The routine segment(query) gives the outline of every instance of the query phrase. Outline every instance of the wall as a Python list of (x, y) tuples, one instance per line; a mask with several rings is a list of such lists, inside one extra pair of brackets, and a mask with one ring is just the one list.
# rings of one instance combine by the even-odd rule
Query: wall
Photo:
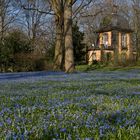
[(93, 63), (93, 58), (95, 53), (96, 55), (96, 59), (97, 61), (101, 61), (101, 51), (99, 50), (93, 51), (95, 50), (91, 50), (89, 51), (88, 52), (88, 63), (89, 65)]

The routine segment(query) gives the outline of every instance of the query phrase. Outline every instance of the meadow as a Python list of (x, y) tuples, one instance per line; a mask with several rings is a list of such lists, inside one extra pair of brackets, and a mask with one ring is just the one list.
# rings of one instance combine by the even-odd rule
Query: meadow
[(79, 72), (71, 74), (66, 74), (62, 72), (42, 72), (14, 73), (0, 74), (0, 139), (13, 140), (24, 140), (28, 139), (35, 140), (96, 140), (140, 140), (140, 70), (136, 69), (135, 70), (119, 71), (101, 71)]

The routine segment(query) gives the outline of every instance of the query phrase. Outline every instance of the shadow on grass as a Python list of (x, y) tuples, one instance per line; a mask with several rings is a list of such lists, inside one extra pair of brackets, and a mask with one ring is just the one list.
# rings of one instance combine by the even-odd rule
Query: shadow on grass
[(62, 72), (51, 72), (42, 71), (38, 72), (26, 72), (12, 73), (1, 73), (0, 76), (0, 80), (13, 80), (25, 78), (36, 77), (41, 77), (51, 75), (55, 75), (53, 76), (58, 75), (63, 75), (66, 73)]

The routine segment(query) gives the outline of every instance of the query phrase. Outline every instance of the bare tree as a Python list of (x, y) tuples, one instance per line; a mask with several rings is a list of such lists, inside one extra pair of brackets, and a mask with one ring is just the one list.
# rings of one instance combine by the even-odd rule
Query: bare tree
[[(49, 21), (49, 17), (47, 17), (47, 13), (43, 12), (41, 12), (47, 10), (47, 3), (39, 0), (32, 1), (30, 0), (23, 0), (25, 1), (21, 1), (19, 2), (18, 0), (19, 4), (19, 8), (21, 8), (22, 9), (21, 14), (19, 18), (20, 23), (23, 29), (24, 26), (24, 29), (27, 33), (29, 38), (32, 45), (33, 50), (37, 50), (36, 49), (38, 46), (38, 39), (39, 41), (41, 37), (42, 39), (42, 34), (44, 37), (44, 32), (46, 32), (46, 29), (48, 29), (44, 27), (48, 25), (47, 24), (50, 20)], [(42, 11), (39, 11), (40, 8)]]
[(13, 8), (15, 7), (12, 6), (12, 2), (9, 0), (0, 0), (0, 38), (2, 41), (7, 31), (10, 27), (10, 25), (15, 21), (17, 14), (18, 16), (19, 11)]

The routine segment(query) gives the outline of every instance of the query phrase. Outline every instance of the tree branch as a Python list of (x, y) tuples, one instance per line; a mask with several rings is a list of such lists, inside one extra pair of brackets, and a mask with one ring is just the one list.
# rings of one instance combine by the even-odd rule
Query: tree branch
[(31, 10), (36, 11), (43, 14), (55, 15), (56, 14), (52, 13), (52, 10), (50, 8), (49, 11), (45, 12), (47, 11), (43, 11), (37, 8), (30, 8), (26, 7), (23, 5), (20, 7), (23, 8), (25, 10)]

